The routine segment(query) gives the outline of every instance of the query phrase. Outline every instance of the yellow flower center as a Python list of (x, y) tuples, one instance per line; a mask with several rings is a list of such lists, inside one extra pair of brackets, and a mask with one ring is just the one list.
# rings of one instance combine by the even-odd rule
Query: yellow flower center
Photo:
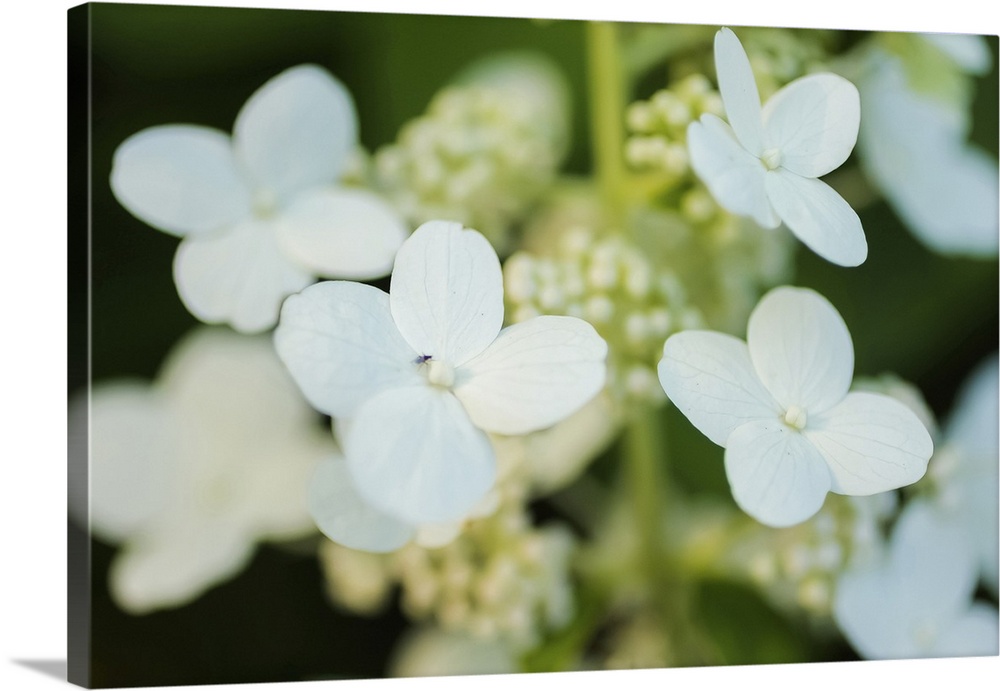
[(771, 148), (766, 150), (761, 154), (760, 159), (762, 163), (767, 170), (774, 170), (780, 166), (783, 159), (781, 151), (777, 148)]
[(428, 381), (433, 385), (445, 388), (449, 388), (454, 384), (455, 376), (454, 368), (444, 362), (433, 360), (426, 362), (429, 366), (427, 373)]
[(275, 213), (277, 206), (277, 197), (270, 189), (258, 189), (254, 194), (252, 200), (252, 210), (255, 217), (262, 218), (267, 218), (271, 216)]
[(806, 410), (796, 405), (791, 405), (785, 412), (782, 418), (783, 422), (790, 427), (799, 430), (804, 429), (807, 423), (807, 415)]

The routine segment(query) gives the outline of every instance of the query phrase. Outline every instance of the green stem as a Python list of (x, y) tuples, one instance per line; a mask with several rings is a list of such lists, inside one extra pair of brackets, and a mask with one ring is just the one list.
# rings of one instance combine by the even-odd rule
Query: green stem
[(596, 175), (604, 201), (616, 221), (621, 218), (625, 175), (623, 156), (624, 134), (623, 113), (625, 106), (625, 95), (624, 78), (616, 24), (604, 22), (589, 22), (587, 26), (587, 44), (589, 75), (588, 91), (590, 99), (592, 145)]
[[(643, 406), (636, 410), (625, 432), (624, 439), (626, 491), (639, 537), (639, 550), (635, 560), (651, 599), (668, 634), (674, 657), (683, 664), (709, 664), (715, 657), (689, 607), (692, 584), (683, 578), (680, 564), (673, 560), (667, 550), (664, 520), (664, 497), (670, 496), (666, 469), (667, 457), (661, 417), (656, 408)], [(610, 23), (592, 22), (587, 24), (587, 41), (592, 148), (594, 159), (594, 172), (609, 221), (622, 231), (631, 190), (623, 153), (625, 141), (624, 113), (626, 106), (626, 82), (617, 25)]]
[(669, 553), (664, 527), (665, 502), (670, 500), (669, 474), (664, 472), (669, 460), (660, 410), (654, 407), (645, 407), (636, 412), (625, 434), (625, 446), (629, 495), (632, 502), (640, 545), (639, 564), (664, 627), (668, 634), (673, 653), (681, 664), (711, 664), (720, 661), (717, 652), (697, 621), (690, 606), (693, 601), (693, 584), (683, 571), (684, 564)]
[(666, 460), (655, 408), (644, 407), (637, 411), (627, 429), (624, 437), (629, 488), (629, 495), (632, 499), (637, 529), (639, 532), (643, 566), (651, 583), (659, 579), (665, 568), (664, 549), (662, 490), (665, 482), (659, 466)]

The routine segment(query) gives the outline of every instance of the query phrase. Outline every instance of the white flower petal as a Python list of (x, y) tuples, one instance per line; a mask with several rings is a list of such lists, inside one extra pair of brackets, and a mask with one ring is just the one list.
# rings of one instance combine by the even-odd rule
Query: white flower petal
[(919, 36), (933, 44), (964, 70), (974, 74), (983, 74), (989, 71), (992, 61), (992, 56), (985, 36), (978, 35), (931, 33)]
[(840, 266), (858, 266), (867, 258), (867, 244), (861, 222), (857, 214), (839, 194), (825, 183), (817, 179), (803, 177), (779, 168), (765, 174), (765, 186), (768, 198), (780, 218), (801, 241), (822, 257)]
[(174, 277), (180, 297), (190, 312), (206, 323), (229, 323), (238, 331), (246, 333), (260, 332), (275, 325), (283, 298), (298, 291), (313, 281), (312, 276), (290, 262), (279, 250), (271, 224), (263, 221), (246, 221), (222, 233), (186, 238), (179, 247), (174, 260)]
[(803, 436), (778, 420), (771, 419), (748, 422), (734, 430), (727, 442), (725, 454), (726, 473), (736, 502), (745, 511), (760, 522), (773, 527), (782, 527), (797, 524), (813, 516), (822, 507), (831, 482), (829, 470), (821, 455)]
[[(1000, 432), (1000, 366), (997, 355), (993, 354), (981, 362), (969, 376), (956, 397), (957, 402), (950, 415), (945, 430), (945, 436), (949, 442), (960, 446), (964, 452), (981, 459), (995, 461), (1000, 451), (1000, 442), (997, 437)], [(995, 469), (996, 463), (989, 464)]]
[(861, 85), (863, 115), (859, 143), (862, 154), (861, 163), (869, 177), (879, 185), (894, 209), (917, 237), (929, 247), (941, 253), (977, 256), (996, 256), (998, 248), (998, 172), (996, 159), (966, 142), (969, 120), (963, 109), (910, 89), (901, 61), (882, 52), (875, 52)]
[(998, 398), (998, 361), (995, 352), (978, 365), (962, 386), (945, 429), (946, 444), (957, 454), (958, 462), (942, 481), (941, 489), (949, 498), (948, 503), (957, 513), (956, 518), (965, 526), (966, 534), (970, 535), (979, 557), (983, 582), (995, 595), (998, 585), (998, 544), (1000, 503), (997, 488), (1000, 471), (997, 460), (1000, 449), (998, 442), (998, 428), (1000, 417)]
[(838, 626), (859, 655), (866, 659), (897, 659), (913, 657), (915, 648), (911, 635), (916, 617), (912, 604), (900, 595), (898, 586), (908, 580), (899, 581), (896, 573), (877, 565), (847, 572), (838, 579), (833, 606), (833, 614)]
[(918, 499), (906, 505), (895, 525), (891, 539), (889, 568), (895, 577), (894, 588), (901, 603), (905, 603), (913, 630), (922, 622), (940, 625), (952, 619), (967, 606), (974, 592), (976, 581), (975, 558), (965, 537), (953, 523), (942, 519), (942, 514), (926, 500)]
[(402, 246), (397, 254), (391, 280), (390, 302), (393, 318), (404, 338), (417, 352), (456, 367), (483, 351), (497, 337), (503, 322), (503, 289), (501, 268), (496, 252), (481, 234), (472, 230), (463, 230), (460, 224), (433, 220), (420, 226)]
[(664, 355), (658, 366), (659, 379), (668, 397), (691, 422), (714, 443), (725, 447), (732, 431), (750, 420), (775, 419), (782, 413), (780, 406), (762, 384), (754, 371), (747, 345), (742, 341), (726, 334), (704, 331), (687, 330), (669, 337), (664, 346)]
[(375, 509), (365, 502), (356, 491), (345, 460), (339, 456), (331, 456), (320, 464), (310, 486), (309, 495), (310, 512), (322, 532), (333, 541), (350, 548), (372, 552), (388, 552), (396, 550), (408, 542), (414, 533), (414, 528)]
[[(866, 139), (869, 170), (883, 188), (897, 212), (912, 231), (925, 245), (940, 253), (976, 256), (996, 256), (998, 245), (998, 172), (996, 159), (979, 149), (965, 143), (965, 135), (934, 130), (944, 125), (936, 123), (918, 124), (917, 115), (910, 121), (898, 112), (893, 119), (896, 135), (879, 133)], [(904, 161), (913, 168), (898, 169), (889, 167)], [(927, 112), (938, 110), (928, 103)], [(904, 139), (912, 131), (913, 138)]]
[(494, 454), (487, 435), (474, 427), (455, 395), (436, 387), (422, 385), (385, 391), (369, 399), (360, 409), (346, 432), (345, 451), (352, 477), (361, 496), (376, 508), (413, 525), (454, 520), (465, 516), (492, 487), (496, 476)]
[(976, 656), (996, 656), (1000, 647), (1000, 635), (998, 635), (998, 610), (982, 602), (974, 603), (967, 613), (960, 617), (941, 633), (934, 647), (934, 656), (949, 657)]
[(777, 92), (764, 106), (763, 118), (766, 135), (766, 147), (780, 149), (782, 167), (804, 177), (820, 177), (837, 168), (845, 162), (851, 153), (857, 140), (860, 123), (860, 95), (854, 84), (836, 74), (822, 73), (796, 79)]
[(996, 596), (998, 591), (1000, 550), (1000, 505), (997, 488), (998, 484), (997, 456), (992, 456), (992, 473), (978, 479), (978, 484), (970, 486), (966, 497), (968, 504), (964, 512), (966, 516), (965, 531), (967, 535), (971, 535), (973, 546), (979, 557), (979, 567), (983, 584)]
[(871, 659), (929, 657), (944, 654), (941, 645), (949, 645), (950, 633), (958, 624), (957, 637), (961, 637), (962, 624), (975, 584), (973, 561), (966, 543), (953, 527), (940, 521), (934, 509), (927, 502), (918, 500), (906, 506), (894, 529), (889, 552), (884, 560), (853, 569), (839, 578), (834, 603), (834, 615), (840, 628), (862, 656)]
[(69, 414), (71, 427), (89, 436), (89, 483), (76, 487), (71, 486), (71, 511), (84, 527), (88, 525), (88, 506), (90, 526), (96, 535), (109, 540), (120, 541), (149, 526), (166, 506), (178, 480), (173, 462), (177, 450), (174, 437), (175, 426), (164, 398), (147, 384), (138, 382), (119, 382), (95, 387), (90, 397), (89, 414), (87, 401), (81, 396), (73, 399)]
[(747, 330), (747, 341), (754, 369), (765, 387), (784, 408), (794, 405), (804, 409), (810, 417), (828, 409), (842, 400), (851, 385), (854, 363), (853, 345), (847, 328), (838, 312), (824, 297), (809, 289), (782, 286), (769, 291), (760, 301), (751, 314)]
[(182, 606), (194, 600), (210, 588), (227, 580), (241, 571), (253, 555), (255, 542), (240, 527), (221, 518), (213, 522), (193, 520), (191, 516), (185, 516), (171, 525), (163, 525), (157, 533), (129, 543), (113, 562), (109, 575), (109, 585), (116, 602), (124, 609), (134, 614), (143, 614), (154, 610)]
[(353, 282), (331, 281), (316, 284), (287, 299), (282, 308), (280, 322), (274, 334), (276, 350), (312, 406), (325, 413), (337, 417), (353, 415), (362, 403), (385, 388), (423, 382), (414, 361), (418, 356), (402, 338), (392, 320), (389, 310), (389, 296), (378, 288)]
[(590, 324), (580, 319), (560, 316), (542, 316), (505, 328), (487, 349), (464, 365), (456, 374), (455, 393), (477, 427), (493, 433), (517, 435), (549, 427), (581, 408), (601, 390), (605, 382), (607, 345)]
[[(294, 431), (286, 430), (284, 437), (272, 437), (261, 445), (262, 449), (252, 456), (248, 454), (245, 476), (238, 479), (242, 492), (231, 508), (235, 517), (251, 528), (258, 539), (277, 541), (299, 539), (315, 533), (316, 527), (309, 513), (307, 498), (310, 480), (319, 462), (333, 447), (329, 432), (317, 427), (311, 428), (303, 426)], [(247, 434), (252, 439), (258, 435)]]
[(729, 123), (743, 147), (753, 155), (759, 156), (762, 151), (763, 134), (759, 94), (748, 57), (740, 41), (730, 29), (722, 28), (715, 36), (714, 47), (715, 65), (721, 94)]
[(244, 445), (247, 453), (257, 449), (266, 437), (283, 437), (291, 430), (298, 431), (315, 423), (315, 413), (303, 399), (275, 351), (271, 339), (265, 336), (246, 336), (219, 327), (201, 327), (189, 333), (172, 349), (157, 378), (156, 388), (169, 398), (175, 423), (186, 430), (201, 427), (216, 435), (229, 439), (232, 445)]
[(889, 197), (906, 224), (926, 246), (940, 253), (981, 257), (996, 257), (1000, 244), (998, 228), (998, 195), (1000, 180), (996, 159), (976, 148), (957, 141), (950, 149), (924, 149), (920, 152), (916, 170), (905, 171), (897, 181), (888, 184)]
[(276, 221), (279, 241), (285, 253), (299, 264), (318, 275), (354, 279), (367, 279), (385, 276), (391, 271), (396, 252), (407, 236), (407, 229), (399, 215), (381, 198), (368, 190), (325, 187), (298, 196)]
[(301, 65), (287, 70), (268, 81), (251, 96), (241, 110), (235, 122), (233, 139), (238, 158), (245, 167), (258, 190), (267, 190), (277, 201), (286, 200), (295, 193), (317, 185), (334, 183), (343, 170), (358, 139), (357, 120), (352, 99), (346, 88), (326, 71), (316, 65)]
[(182, 125), (168, 125), (145, 129), (125, 140), (115, 151), (110, 179), (111, 188), (118, 201), (135, 216), (158, 229), (177, 236), (209, 232), (225, 227), (247, 216), (251, 211), (249, 190), (237, 171), (229, 136), (212, 128)]
[(832, 491), (844, 494), (863, 496), (898, 488), (911, 484), (923, 477), (933, 450), (931, 438), (922, 423), (908, 407), (892, 398), (876, 394), (851, 392), (841, 403), (822, 414), (810, 417), (805, 434), (828, 461), (834, 479)]
[[(332, 450), (332, 439), (316, 426), (316, 414), (302, 399), (266, 337), (240, 336), (229, 329), (203, 328), (195, 331), (174, 348), (154, 385), (121, 384), (95, 391), (95, 417), (113, 423), (102, 431), (115, 436), (103, 440), (95, 433), (92, 481), (94, 500), (106, 497), (114, 502), (117, 536), (125, 545), (112, 570), (112, 590), (123, 607), (136, 612), (185, 604), (214, 584), (235, 574), (246, 564), (257, 540), (301, 537), (315, 531), (305, 501), (307, 480), (317, 462)], [(102, 479), (101, 467), (114, 474)], [(103, 456), (117, 466), (101, 463)], [(115, 395), (107, 399), (105, 389)]]
[(762, 227), (775, 229), (781, 222), (771, 205), (764, 186), (765, 170), (759, 159), (748, 153), (735, 138), (731, 128), (714, 115), (704, 114), (700, 120), (689, 124), (687, 132), (687, 142), (692, 167), (698, 176), (707, 186), (718, 203), (732, 213), (751, 217)]

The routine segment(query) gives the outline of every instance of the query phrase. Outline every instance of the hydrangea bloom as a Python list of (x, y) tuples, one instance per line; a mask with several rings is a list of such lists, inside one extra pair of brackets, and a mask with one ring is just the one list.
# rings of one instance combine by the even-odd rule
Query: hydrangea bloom
[(605, 381), (606, 344), (588, 323), (571, 317), (541, 317), (503, 329), (503, 291), (500, 265), (495, 251), (481, 234), (452, 223), (437, 221), (424, 224), (401, 246), (393, 268), (389, 294), (371, 286), (337, 280), (317, 284), (286, 300), (275, 336), (278, 352), (308, 399), (323, 413), (351, 420), (342, 438), (347, 466), (358, 493), (368, 505), (408, 525), (453, 521), (467, 514), (492, 487), (496, 473), (494, 452), (486, 432), (517, 435), (548, 427), (576, 411), (601, 390)]
[(930, 500), (939, 519), (946, 524), (953, 526), (968, 543), (985, 585), (996, 594), (998, 587), (998, 513), (1000, 504), (997, 487), (1000, 480), (998, 430), (998, 406), (998, 360), (995, 354), (979, 365), (963, 386), (952, 413), (945, 426), (943, 440), (930, 465), (929, 476), (934, 480), (936, 491)]
[(778, 287), (764, 296), (749, 318), (747, 343), (726, 334), (704, 331), (684, 331), (666, 340), (658, 378), (670, 399), (700, 431), (725, 449), (725, 469), (737, 504), (760, 522), (776, 527), (797, 524), (818, 512), (828, 492), (864, 496), (911, 484), (923, 476), (933, 449), (930, 436), (915, 414), (901, 402), (884, 395), (848, 391), (853, 377), (853, 344), (843, 319), (826, 299), (809, 289)]
[(356, 119), (352, 99), (342, 84), (316, 65), (293, 67), (270, 80), (251, 96), (237, 117), (232, 138), (219, 130), (193, 125), (167, 125), (148, 128), (128, 138), (115, 152), (110, 185), (119, 202), (135, 216), (158, 229), (184, 238), (174, 260), (174, 278), (182, 301), (195, 316), (208, 323), (228, 323), (242, 332), (257, 332), (274, 326), (282, 299), (313, 282), (316, 275), (371, 279), (386, 274), (407, 230), (390, 207), (369, 191), (335, 187), (358, 145)]
[(929, 505), (919, 501), (908, 506), (895, 527), (888, 554), (881, 562), (855, 569), (843, 575), (837, 585), (834, 603), (834, 615), (839, 626), (856, 650), (867, 659), (996, 655), (998, 651), (998, 619), (996, 609), (983, 603), (972, 603), (976, 580), (975, 566), (961, 540), (955, 540), (955, 533), (940, 524)]
[[(89, 410), (80, 400), (71, 407), (71, 425), (79, 429), (89, 423), (91, 451), (89, 520), (94, 535), (123, 545), (109, 573), (112, 594), (121, 607), (136, 613), (186, 604), (209, 588), (237, 574), (250, 560), (257, 540), (298, 538), (315, 531), (304, 501), (309, 478), (320, 459), (334, 451), (332, 440), (323, 431), (314, 412), (296, 389), (267, 340), (205, 327), (186, 339), (173, 352), (156, 382), (116, 382), (95, 386)], [(79, 487), (73, 512), (84, 523), (87, 487)]]
[[(865, 72), (859, 83), (862, 94), (863, 122), (859, 137), (859, 150), (864, 171), (880, 188), (907, 226), (924, 244), (938, 252), (974, 256), (996, 256), (998, 249), (998, 190), (1000, 186), (997, 159), (967, 142), (971, 121), (964, 105), (914, 88), (907, 76), (905, 60), (880, 49), (870, 51)], [(913, 35), (912, 41), (931, 41), (955, 61), (954, 70), (962, 66), (972, 72), (989, 66), (990, 55), (980, 36)], [(947, 63), (948, 59), (941, 55), (940, 62)]]
[(688, 144), (692, 167), (722, 207), (735, 214), (750, 217), (765, 228), (774, 228), (783, 222), (797, 237), (819, 255), (838, 265), (857, 266), (867, 258), (867, 245), (859, 217), (841, 196), (818, 178), (839, 167), (847, 159), (856, 143), (860, 121), (860, 101), (857, 87), (842, 77), (828, 73), (816, 74), (794, 80), (771, 97), (761, 109), (758, 91), (747, 55), (735, 34), (725, 27), (716, 34), (714, 50), (719, 86), (729, 124), (710, 113), (688, 126)]

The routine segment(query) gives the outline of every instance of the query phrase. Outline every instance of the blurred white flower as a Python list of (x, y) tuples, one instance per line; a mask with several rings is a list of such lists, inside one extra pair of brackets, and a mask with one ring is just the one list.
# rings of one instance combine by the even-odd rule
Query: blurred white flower
[(334, 450), (333, 444), (285, 371), (267, 339), (241, 336), (225, 330), (202, 328), (176, 347), (155, 383), (119, 382), (94, 386), (89, 406), (84, 399), (76, 399), (70, 411), (71, 424), (80, 430), (89, 423), (91, 457), (89, 508), (81, 487), (71, 511), (84, 524), (88, 523), (96, 537), (123, 544), (111, 567), (110, 586), (117, 604), (135, 614), (189, 603), (211, 587), (234, 576), (250, 561), (256, 541), (298, 538), (315, 530), (306, 508), (307, 481), (320, 459)]
[(861, 656), (871, 659), (885, 659), (997, 655), (998, 649), (998, 615), (994, 606), (972, 602), (976, 581), (975, 567), (965, 546), (954, 532), (940, 523), (929, 505), (917, 500), (905, 509), (894, 530), (888, 554), (879, 562), (855, 569), (843, 575), (837, 585), (834, 603), (834, 616), (843, 633)]
[(174, 277), (180, 297), (191, 313), (207, 323), (228, 323), (241, 332), (257, 332), (274, 326), (282, 299), (311, 283), (317, 275), (364, 279), (387, 275), (395, 252), (407, 233), (402, 221), (388, 205), (371, 192), (334, 186), (346, 169), (358, 144), (356, 115), (350, 95), (341, 83), (318, 66), (304, 65), (289, 69), (270, 80), (253, 94), (237, 116), (232, 136), (206, 126), (168, 125), (147, 128), (124, 141), (115, 152), (110, 183), (119, 203), (141, 220), (164, 232), (184, 238), (174, 260)]
[(659, 369), (660, 381), (669, 398), (703, 434), (725, 449), (725, 470), (737, 504), (760, 522), (776, 527), (796, 524), (817, 513), (828, 491), (861, 497), (914, 483), (924, 475), (933, 448), (931, 437), (910, 408), (885, 395), (848, 391), (853, 377), (854, 355), (850, 335), (840, 315), (827, 300), (812, 290), (779, 286), (764, 296), (749, 318), (747, 343), (726, 334), (704, 331), (684, 331), (667, 339)]
[(417, 229), (396, 254), (389, 295), (371, 286), (341, 281), (316, 284), (285, 301), (274, 339), (279, 353), (308, 399), (322, 412), (351, 421), (342, 438), (347, 467), (357, 492), (369, 506), (410, 526), (451, 521), (465, 516), (492, 488), (496, 474), (494, 451), (486, 433), (522, 434), (551, 426), (580, 408), (600, 391), (605, 381), (606, 344), (585, 321), (569, 317), (541, 317), (500, 330), (503, 322), (503, 291), (500, 265), (495, 251), (481, 234), (447, 222), (429, 222)]
[[(996, 256), (998, 251), (998, 191), (1000, 184), (997, 159), (967, 141), (971, 122), (965, 104), (950, 102), (929, 91), (917, 89), (911, 84), (904, 60), (877, 47), (870, 52), (865, 72), (859, 81), (863, 116), (858, 145), (862, 166), (907, 226), (926, 246), (941, 253), (975, 256)], [(970, 71), (980, 71), (989, 65), (989, 54), (982, 36), (928, 35), (914, 36), (914, 40), (927, 39), (943, 50), (941, 61), (955, 60), (955, 68), (962, 67)]]
[(913, 34), (914, 38), (922, 39), (933, 45), (959, 67), (969, 73), (980, 75), (988, 72), (992, 63), (992, 58), (985, 36), (965, 34), (926, 33), (928, 34)]
[(964, 384), (945, 427), (943, 441), (931, 462), (928, 473), (935, 483), (935, 491), (929, 498), (941, 521), (955, 526), (968, 542), (984, 583), (995, 595), (998, 590), (998, 551), (1000, 514), (998, 494), (1000, 446), (998, 439), (1000, 432), (1000, 395), (998, 359), (995, 353), (979, 365)]
[(715, 36), (715, 59), (719, 86), (729, 124), (709, 113), (688, 126), (688, 144), (692, 167), (722, 207), (735, 214), (751, 217), (764, 228), (777, 228), (782, 221), (799, 239), (819, 255), (836, 264), (846, 266), (860, 265), (867, 258), (867, 245), (860, 219), (844, 198), (818, 178), (838, 168), (849, 156), (857, 140), (860, 117), (858, 88), (844, 78), (826, 72), (796, 79), (774, 94), (761, 109), (758, 90), (746, 52), (732, 30), (723, 27)]

